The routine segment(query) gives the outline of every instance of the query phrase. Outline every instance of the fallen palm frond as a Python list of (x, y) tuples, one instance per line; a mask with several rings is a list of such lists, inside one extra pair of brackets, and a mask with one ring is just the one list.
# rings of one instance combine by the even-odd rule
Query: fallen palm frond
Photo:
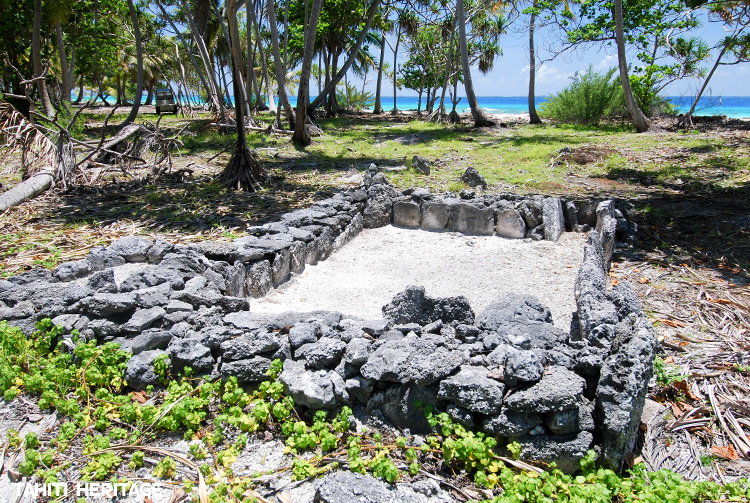
[(45, 172), (54, 176), (57, 171), (58, 148), (55, 141), (30, 122), (10, 105), (6, 103), (0, 103), (0, 137), (5, 141), (1, 148), (6, 149), (8, 154), (20, 149), (21, 157), (21, 169), (24, 179), (38, 173)]

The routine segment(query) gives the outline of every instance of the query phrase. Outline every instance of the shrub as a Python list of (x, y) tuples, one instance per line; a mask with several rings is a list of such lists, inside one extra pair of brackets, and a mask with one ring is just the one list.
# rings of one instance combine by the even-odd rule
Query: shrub
[(541, 115), (564, 122), (591, 125), (597, 125), (603, 118), (612, 114), (622, 94), (618, 78), (614, 77), (615, 69), (611, 69), (604, 75), (597, 73), (590, 67), (584, 74), (576, 73), (571, 79), (571, 84), (541, 105), (540, 110)]

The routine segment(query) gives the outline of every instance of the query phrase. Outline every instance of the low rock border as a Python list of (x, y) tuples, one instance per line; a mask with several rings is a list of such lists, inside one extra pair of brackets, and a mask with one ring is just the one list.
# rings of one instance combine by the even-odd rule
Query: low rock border
[[(298, 405), (314, 410), (359, 404), (398, 427), (418, 433), (430, 430), (418, 403), (435, 404), (457, 422), (521, 444), (523, 459), (556, 462), (561, 469), (574, 472), (587, 449), (597, 447), (602, 464), (619, 470), (634, 441), (651, 373), (656, 342), (654, 332), (633, 291), (623, 282), (611, 288), (607, 276), (616, 241), (632, 242), (636, 230), (613, 200), (576, 202), (541, 196), (480, 195), (465, 190), (457, 197), (434, 195), (423, 189), (400, 191), (371, 179), (369, 185), (342, 192), (309, 208), (287, 213), (277, 222), (249, 228), (248, 235), (230, 243), (206, 242), (183, 246), (137, 236), (122, 238), (107, 247), (93, 248), (86, 259), (64, 263), (52, 270), (36, 269), (0, 282), (0, 317), (30, 333), (39, 319), (49, 318), (66, 329), (66, 338), (76, 329), (85, 340), (114, 341), (133, 354), (125, 378), (136, 389), (159, 384), (151, 362), (164, 354), (174, 372), (189, 366), (197, 373), (225, 378), (233, 375), (246, 384), (260, 383), (274, 358), (285, 360), (281, 380)], [(388, 225), (501, 237), (557, 240), (564, 230), (590, 232), (575, 287), (577, 311), (569, 334), (554, 327), (549, 310), (535, 299), (524, 295), (503, 296), (476, 317), (465, 298), (432, 299), (421, 287), (410, 287), (383, 308), (383, 319), (365, 320), (335, 312), (287, 313), (276, 316), (252, 314), (249, 298), (259, 297), (344, 246), (363, 229)]]

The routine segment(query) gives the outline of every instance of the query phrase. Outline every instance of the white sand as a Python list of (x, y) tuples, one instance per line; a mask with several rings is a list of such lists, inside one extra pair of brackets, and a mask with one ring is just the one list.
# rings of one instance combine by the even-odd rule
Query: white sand
[(315, 266), (307, 266), (303, 273), (282, 285), (263, 298), (251, 300), (251, 311), (261, 313), (276, 313), (286, 311), (332, 310), (365, 318), (382, 318), (381, 308), (409, 284), (425, 286), (427, 295), (435, 297), (465, 295), (477, 315), (494, 299), (505, 293), (515, 292), (534, 295), (551, 309), (555, 325), (567, 331), (575, 305), (573, 290), (575, 278), (581, 263), (586, 234), (564, 233), (558, 242), (504, 239), (494, 236), (467, 236), (450, 232), (439, 233), (388, 227), (367, 229), (331, 257)]

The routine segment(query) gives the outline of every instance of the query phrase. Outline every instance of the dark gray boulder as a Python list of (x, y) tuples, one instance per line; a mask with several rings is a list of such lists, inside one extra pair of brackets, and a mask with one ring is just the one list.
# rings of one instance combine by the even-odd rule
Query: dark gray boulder
[(120, 343), (121, 350), (130, 352), (135, 355), (147, 351), (158, 349), (166, 349), (173, 336), (170, 332), (156, 329), (144, 332), (130, 338), (122, 338), (114, 339), (113, 342)]
[(316, 371), (306, 370), (304, 362), (296, 362), (292, 360), (286, 360), (281, 374), (279, 378), (287, 393), (294, 399), (296, 405), (305, 406), (312, 410), (325, 409), (334, 409), (339, 402), (345, 402), (349, 399), (343, 379), (334, 371), (320, 370)]
[(449, 230), (465, 234), (480, 235), (493, 235), (495, 226), (495, 217), (493, 209), (468, 202), (460, 201), (449, 204), (448, 209), (449, 216), (446, 228)]
[(289, 341), (293, 350), (296, 350), (303, 345), (316, 342), (320, 326), (316, 323), (298, 323), (289, 330)]
[(175, 370), (180, 371), (187, 367), (191, 367), (195, 375), (199, 376), (210, 372), (213, 367), (214, 361), (210, 349), (199, 342), (195, 339), (185, 339), (173, 338), (167, 348), (173, 366)]
[(91, 265), (91, 269), (94, 271), (100, 271), (109, 268), (125, 264), (125, 259), (115, 252), (105, 247), (93, 247), (90, 251), (86, 259)]
[(487, 415), (495, 414), (499, 412), (502, 406), (505, 389), (505, 385), (498, 381), (487, 377), (488, 371), (485, 367), (475, 367), (464, 365), (457, 374), (440, 382), (438, 398), (452, 403), (467, 410)]
[(562, 436), (539, 435), (535, 436), (528, 435), (522, 438), (516, 439), (521, 445), (520, 457), (525, 460), (540, 461), (547, 463), (555, 462), (561, 471), (571, 474), (580, 471), (580, 460), (584, 458), (593, 441), (593, 436), (590, 432), (584, 431), (577, 434)]
[(437, 320), (446, 323), (457, 322), (463, 324), (472, 324), (474, 320), (474, 313), (466, 298), (462, 296), (443, 298), (433, 298), (426, 295), (424, 287), (411, 285), (394, 297), (390, 303), (382, 308), (383, 315), (397, 324), (412, 323), (417, 323), (421, 325), (427, 325)]
[(346, 343), (338, 339), (330, 337), (323, 337), (316, 342), (305, 344), (298, 348), (294, 353), (295, 358), (299, 360), (300, 358), (304, 359), (308, 368), (315, 369), (332, 369), (336, 367), (340, 361), (347, 347)]
[[(164, 351), (154, 350), (152, 351), (145, 351), (135, 355), (129, 360), (124, 374), (124, 378), (130, 388), (138, 390), (145, 390), (147, 386), (151, 385), (155, 386), (159, 384), (159, 377), (154, 371), (153, 362), (161, 355), (168, 354)], [(166, 364), (169, 366), (169, 357)]]
[(471, 187), (480, 187), (486, 189), (487, 187), (487, 183), (485, 179), (479, 172), (476, 168), (470, 167), (465, 170), (465, 172), (461, 175), (460, 180), (465, 183)]
[(573, 372), (563, 367), (550, 367), (540, 381), (529, 387), (510, 394), (505, 400), (505, 404), (508, 409), (523, 412), (531, 412), (544, 413), (563, 410), (577, 407), (581, 403), (585, 380)]
[(349, 364), (354, 366), (361, 367), (367, 360), (371, 351), (372, 343), (368, 340), (359, 336), (358, 338), (354, 338), (347, 344), (344, 356), (344, 361)]
[(536, 321), (546, 323), (552, 323), (551, 311), (534, 297), (532, 296), (517, 294), (507, 294), (494, 301), (482, 311), (476, 319), (475, 323), (480, 329), (487, 330), (497, 330), (501, 328), (509, 322), (519, 322)]
[(421, 156), (415, 155), (412, 159), (412, 167), (417, 171), (425, 175), (429, 175), (430, 173), (431, 162)]
[(152, 241), (141, 236), (127, 236), (119, 239), (109, 246), (109, 250), (121, 256), (127, 262), (143, 262), (147, 260), (148, 252), (153, 245)]
[(409, 200), (401, 200), (395, 202), (393, 206), (393, 224), (396, 226), (408, 228), (419, 228), (421, 221), (421, 209), (419, 203)]
[(367, 404), (367, 411), (371, 414), (378, 409), (392, 425), (404, 429), (408, 429), (413, 433), (429, 433), (432, 429), (427, 420), (423, 409), (423, 405), (436, 403), (437, 397), (437, 390), (435, 386), (422, 386), (414, 384), (405, 384), (400, 386), (392, 386), (381, 392), (374, 393)]
[(497, 221), (495, 231), (498, 236), (506, 238), (519, 239), (524, 238), (526, 233), (526, 224), (518, 211), (511, 209), (503, 209), (497, 213), (496, 217)]
[(373, 198), (369, 199), (366, 207), (363, 213), (363, 228), (376, 228), (391, 224), (392, 218), (393, 203), (391, 198), (385, 195), (379, 194)]
[(579, 425), (579, 408), (573, 408), (560, 411), (555, 411), (548, 414), (545, 423), (546, 426), (550, 432), (556, 435), (565, 435), (574, 433), (580, 430)]
[(498, 436), (510, 438), (517, 438), (525, 436), (532, 430), (540, 425), (544, 424), (544, 416), (538, 413), (532, 412), (519, 412), (507, 409), (503, 409), (500, 413), (487, 418), (483, 424), (484, 431)]
[(259, 354), (271, 352), (279, 348), (281, 344), (279, 335), (262, 330), (256, 333), (250, 333), (221, 343), (220, 347), (220, 351), (224, 360), (228, 361), (246, 359)]
[(403, 383), (414, 383), (424, 386), (434, 383), (448, 376), (468, 359), (468, 355), (447, 349), (430, 340), (421, 339), (414, 336), (408, 336), (398, 340), (386, 342), (373, 351), (369, 356), (367, 362), (360, 369), (362, 376), (377, 381), (385, 381)]
[(544, 236), (546, 240), (557, 241), (565, 229), (565, 220), (561, 198), (545, 198), (542, 204), (542, 212), (544, 228)]
[(117, 314), (126, 313), (135, 309), (136, 305), (135, 295), (131, 293), (97, 293), (92, 296), (82, 299), (71, 307), (72, 311), (96, 317), (105, 317)]
[(90, 274), (92, 271), (91, 263), (86, 260), (79, 260), (75, 261), (71, 261), (62, 263), (53, 269), (52, 274), (57, 280), (65, 282), (84, 277)]
[(542, 377), (544, 370), (543, 362), (536, 351), (528, 350), (516, 350), (514, 349), (509, 351), (506, 357), (504, 368), (504, 380), (506, 385), (510, 387), (515, 387), (521, 384), (533, 383), (539, 381)]
[(411, 285), (403, 291), (399, 293), (386, 305), (382, 309), (383, 315), (397, 324), (408, 323), (417, 323), (421, 325), (425, 325), (431, 321), (432, 313), (434, 308), (432, 300), (426, 296), (424, 287)]
[(359, 375), (355, 375), (345, 381), (345, 388), (347, 393), (351, 399), (362, 404), (367, 404), (374, 389), (374, 382)]
[(162, 319), (166, 312), (162, 307), (157, 306), (147, 309), (140, 309), (136, 310), (128, 321), (123, 326), (124, 331), (139, 333), (155, 324)]
[(223, 379), (233, 376), (237, 378), (238, 383), (251, 383), (260, 382), (270, 379), (266, 374), (270, 368), (272, 361), (271, 359), (263, 356), (255, 356), (251, 358), (226, 362), (222, 364), (220, 372)]

